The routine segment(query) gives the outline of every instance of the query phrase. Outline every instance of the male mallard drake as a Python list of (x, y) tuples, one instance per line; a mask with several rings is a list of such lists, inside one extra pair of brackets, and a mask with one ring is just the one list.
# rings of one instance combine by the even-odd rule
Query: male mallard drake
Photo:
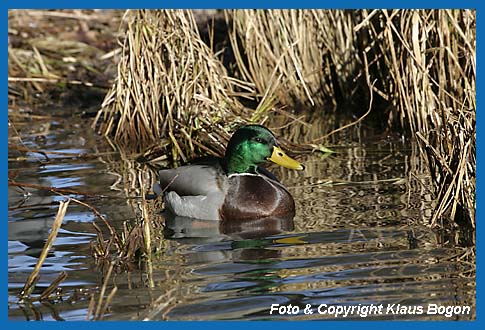
[(175, 215), (200, 219), (213, 220), (239, 220), (256, 219), (272, 216), (293, 216), (295, 212), (295, 204), (291, 195), (281, 183), (267, 170), (259, 166), (268, 160), (290, 169), (303, 170), (304, 166), (284, 153), (278, 145), (275, 137), (271, 131), (260, 125), (248, 125), (240, 128), (233, 134), (227, 146), (224, 158), (207, 158), (188, 165), (172, 169), (166, 169), (159, 171), (160, 188), (166, 189), (165, 200), (165, 207)]

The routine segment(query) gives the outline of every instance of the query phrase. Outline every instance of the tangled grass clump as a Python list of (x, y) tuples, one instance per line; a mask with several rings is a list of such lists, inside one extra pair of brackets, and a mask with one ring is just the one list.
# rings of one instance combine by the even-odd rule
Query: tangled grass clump
[(226, 70), (209, 48), (200, 38), (192, 11), (174, 10), (161, 11), (129, 11), (126, 35), (123, 45), (122, 59), (118, 67), (118, 75), (112, 89), (107, 95), (96, 120), (100, 133), (114, 135), (115, 139), (140, 150), (145, 150), (154, 144), (162, 144), (166, 142), (174, 160), (181, 158), (184, 162), (202, 151), (217, 153), (223, 144), (228, 125), (238, 121), (238, 117), (244, 113), (244, 108), (234, 95), (237, 87), (247, 85), (228, 76)]

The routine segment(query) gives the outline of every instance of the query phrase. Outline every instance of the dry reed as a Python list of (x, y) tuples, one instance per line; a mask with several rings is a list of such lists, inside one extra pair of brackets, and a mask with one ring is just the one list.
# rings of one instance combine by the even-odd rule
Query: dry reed
[[(277, 112), (286, 105), (284, 120), (278, 122), (282, 128), (292, 124), (291, 131), (303, 133), (313, 129), (298, 113), (312, 113), (313, 118), (333, 115), (342, 109), (360, 117), (366, 108), (372, 93), (376, 95), (373, 108), (367, 119), (385, 127), (401, 127), (420, 142), (422, 153), (434, 182), (433, 190), (437, 204), (432, 224), (436, 225), (445, 218), (475, 223), (475, 167), (476, 19), (474, 10), (229, 10), (224, 12), (228, 29), (227, 40), (233, 55), (232, 59), (213, 52), (200, 36), (193, 11), (163, 10), (159, 11), (127, 11), (121, 32), (125, 37), (116, 81), (106, 98), (96, 120), (100, 133), (112, 135), (124, 145), (132, 145), (139, 151), (156, 151), (164, 160), (185, 161), (201, 154), (220, 155), (231, 132), (239, 123), (248, 122), (270, 123), (271, 111)], [(10, 11), (9, 18), (11, 39), (9, 46), (9, 90), (12, 95), (27, 95), (30, 91), (15, 88), (27, 82), (34, 92), (45, 90), (46, 82), (84, 81), (55, 68), (51, 57), (58, 60), (93, 50), (79, 44), (60, 44), (56, 51), (48, 51), (49, 38), (45, 37), (27, 42), (19, 40), (21, 22), (43, 18), (52, 22), (57, 19), (78, 21), (82, 33), (90, 32), (85, 23), (104, 20), (99, 12), (65, 11), (61, 12), (35, 11), (27, 14), (21, 11)], [(257, 106), (255, 111), (248, 110), (241, 103), (247, 97)], [(301, 146), (301, 150), (320, 149), (321, 145), (312, 146)], [(232, 69), (229, 74), (222, 62)], [(22, 55), (22, 47), (30, 53)]]
[[(199, 36), (195, 20), (191, 11), (172, 10), (146, 11), (128, 11), (126, 38), (123, 44), (122, 60), (118, 67), (118, 76), (113, 87), (106, 97), (96, 120), (100, 132), (104, 134), (112, 134), (125, 145), (135, 146), (139, 150), (145, 150), (149, 146), (166, 142), (170, 144), (170, 151), (174, 160), (181, 158), (184, 162), (202, 151), (216, 153), (222, 151), (224, 138), (218, 135), (227, 135), (227, 127), (238, 120), (237, 116), (243, 113), (244, 109), (235, 96), (237, 88), (248, 88), (248, 86), (228, 76), (226, 70)], [(213, 131), (219, 134), (212, 135)]]
[[(433, 178), (436, 207), (431, 223), (435, 227), (443, 217), (462, 223), (475, 224), (476, 128), (476, 19), (474, 10), (408, 10), (390, 11), (385, 10), (375, 13), (382, 23), (378, 26), (368, 25), (369, 34), (378, 40), (374, 52), (388, 73), (385, 82), (379, 87), (381, 94), (386, 95), (392, 109), (389, 115), (389, 122), (395, 125), (396, 121), (403, 127), (408, 129), (419, 142), (422, 148), (422, 155), (428, 162), (428, 168)], [(363, 24), (355, 30), (364, 28)]]
[(325, 108), (331, 110), (337, 107), (338, 103), (343, 101), (342, 94), (347, 99), (351, 99), (355, 96), (359, 66), (362, 71), (362, 62), (358, 57), (357, 35), (352, 28), (361, 15), (361, 11), (309, 10), (234, 10), (226, 12), (226, 20), (230, 28), (229, 35), (239, 73), (243, 80), (253, 82), (258, 93), (264, 97), (304, 110), (311, 108), (321, 113)]
[(52, 227), (51, 231), (42, 250), (34, 269), (28, 278), (22, 290), (19, 295), (22, 300), (30, 298), (31, 294), (34, 289), (37, 282), (39, 278), (39, 274), (42, 266), (56, 238), (61, 225), (67, 210), (69, 204), (69, 200), (65, 201), (61, 201), (59, 207), (58, 212), (54, 221)]

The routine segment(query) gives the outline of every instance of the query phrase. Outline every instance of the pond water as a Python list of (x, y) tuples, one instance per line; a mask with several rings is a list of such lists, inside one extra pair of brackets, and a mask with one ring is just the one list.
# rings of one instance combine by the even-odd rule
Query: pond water
[[(115, 285), (117, 289), (104, 318), (110, 320), (154, 319), (185, 320), (253, 320), (286, 319), (292, 320), (335, 319), (334, 313), (355, 306), (345, 319), (440, 319), (469, 320), (475, 318), (475, 263), (470, 247), (470, 234), (463, 231), (444, 232), (430, 229), (428, 225), (433, 205), (424, 176), (417, 180), (409, 180), (410, 170), (417, 166), (411, 142), (382, 138), (356, 142), (343, 142), (332, 156), (305, 155), (298, 158), (308, 167), (303, 173), (275, 168), (276, 173), (294, 196), (297, 208), (296, 218), (248, 225), (243, 228), (223, 228), (214, 223), (187, 219), (168, 219), (163, 239), (150, 265), (114, 274), (108, 283), (107, 294)], [(71, 202), (56, 240), (42, 268), (34, 296), (40, 294), (64, 270), (68, 276), (60, 285), (57, 299), (47, 302), (19, 302), (18, 294), (35, 265), (54, 220), (59, 204), (66, 197), (44, 190), (9, 186), (8, 237), (8, 253), (9, 319), (14, 320), (86, 320), (91, 294), (98, 296), (104, 278), (92, 256), (90, 245), (97, 237), (93, 222), (102, 225), (90, 209)], [(76, 190), (106, 196), (86, 201), (98, 210), (120, 231), (125, 221), (134, 219), (136, 212), (126, 198), (126, 185), (120, 172), (123, 163), (115, 150), (89, 128), (91, 120), (49, 112), (49, 117), (10, 117), (9, 144), (49, 152), (45, 155), (9, 148), (9, 177), (16, 182)], [(277, 308), (289, 305), (293, 314), (279, 314)], [(382, 305), (382, 309), (367, 313), (362, 307)], [(79, 153), (91, 156), (79, 158)], [(445, 306), (462, 306), (453, 309)]]

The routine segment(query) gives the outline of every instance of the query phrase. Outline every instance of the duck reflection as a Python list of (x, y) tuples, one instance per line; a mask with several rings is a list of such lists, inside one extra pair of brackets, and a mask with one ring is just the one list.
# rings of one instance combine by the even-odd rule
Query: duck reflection
[[(241, 293), (246, 292), (253, 294), (265, 294), (271, 291), (280, 284), (284, 277), (281, 273), (281, 263), (284, 258), (283, 249), (279, 248), (280, 240), (287, 238), (287, 233), (294, 230), (293, 216), (287, 217), (271, 217), (253, 220), (239, 221), (206, 221), (175, 216), (166, 213), (166, 238), (175, 239), (182, 244), (193, 245), (183, 254), (186, 265), (192, 269), (191, 275), (200, 276), (207, 276), (208, 280), (198, 290), (207, 294), (211, 291), (215, 294), (229, 290), (236, 290)], [(178, 306), (170, 312), (170, 316), (175, 318), (188, 312), (190, 308), (199, 308), (199, 306)]]
[(277, 235), (294, 230), (293, 215), (284, 217), (268, 217), (259, 219), (245, 220), (213, 221), (215, 220), (203, 220), (175, 215), (167, 210), (163, 213), (165, 220), (165, 225), (164, 234), (165, 238), (180, 238), (191, 239), (194, 245), (199, 242), (229, 239), (250, 239), (261, 238), (274, 235)]
[(233, 221), (224, 221), (202, 220), (177, 216), (165, 210), (165, 225), (164, 234), (165, 238), (176, 239), (182, 243), (195, 245), (198, 252), (190, 254), (189, 258), (191, 263), (197, 264), (211, 262), (265, 260), (280, 257), (281, 250), (268, 248), (275, 244), (275, 236), (294, 230), (293, 216), (289, 217), (269, 217), (255, 220)]

